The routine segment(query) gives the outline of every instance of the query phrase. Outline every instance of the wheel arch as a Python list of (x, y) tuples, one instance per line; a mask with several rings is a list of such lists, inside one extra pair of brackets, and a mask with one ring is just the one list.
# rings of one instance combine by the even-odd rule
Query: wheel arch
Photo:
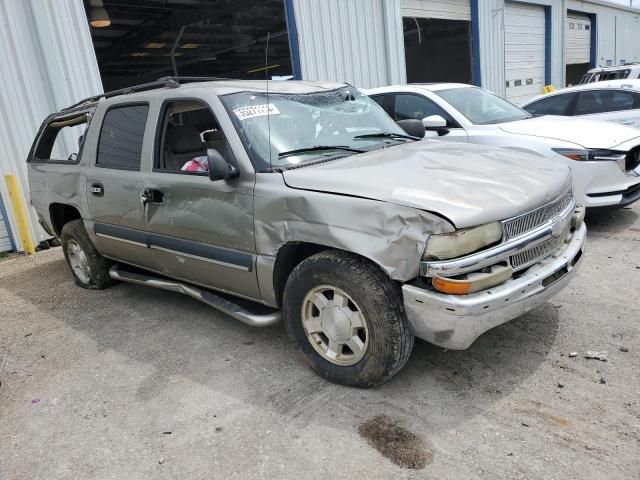
[(282, 300), (286, 283), (293, 270), (304, 260), (318, 253), (328, 250), (333, 250), (346, 252), (359, 257), (363, 260), (375, 266), (388, 277), (391, 278), (381, 265), (373, 260), (355, 252), (351, 252), (347, 250), (312, 242), (292, 241), (286, 243), (280, 247), (276, 256), (273, 271), (273, 288), (277, 305), (280, 309), (282, 306)]
[(53, 233), (59, 238), (65, 224), (73, 220), (81, 219), (82, 217), (78, 208), (70, 204), (56, 203), (50, 203), (49, 210), (51, 225), (53, 229)]

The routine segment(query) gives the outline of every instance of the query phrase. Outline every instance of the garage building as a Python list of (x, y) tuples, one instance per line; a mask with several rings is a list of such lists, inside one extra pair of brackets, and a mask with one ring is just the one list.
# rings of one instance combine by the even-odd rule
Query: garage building
[[(25, 159), (36, 131), (47, 114), (98, 92), (153, 80), (167, 75), (346, 81), (363, 88), (409, 82), (462, 82), (480, 85), (519, 104), (540, 93), (545, 85), (561, 86), (576, 83), (590, 67), (640, 61), (640, 10), (598, 0), (141, 0), (129, 3), (115, 0), (0, 0), (0, 90), (0, 250), (25, 250), (27, 236), (36, 244), (47, 237), (29, 208), (25, 219), (17, 218), (15, 203), (29, 204)], [(10, 192), (7, 174), (17, 179)], [(77, 138), (64, 138), (65, 144), (73, 145)]]

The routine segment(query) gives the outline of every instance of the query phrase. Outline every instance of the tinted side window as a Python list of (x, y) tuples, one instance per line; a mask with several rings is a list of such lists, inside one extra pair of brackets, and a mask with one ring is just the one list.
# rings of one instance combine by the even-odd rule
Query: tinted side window
[(536, 116), (547, 115), (558, 115), (562, 116), (566, 115), (567, 109), (572, 101), (575, 97), (575, 92), (570, 94), (562, 94), (544, 97), (537, 101), (530, 104), (530, 105), (523, 107), (526, 111)]
[(575, 115), (579, 115), (633, 109), (634, 99), (633, 93), (629, 92), (609, 90), (599, 90), (580, 93), (575, 110)]
[(384, 107), (384, 104), (385, 96), (381, 94), (379, 95), (375, 95), (371, 96), (372, 99), (382, 107)]
[(420, 120), (433, 115), (439, 115), (446, 119), (448, 126), (453, 126), (453, 119), (440, 107), (432, 101), (422, 96), (409, 94), (397, 94), (395, 98), (394, 113), (393, 118), (397, 121), (407, 119), (416, 119)]
[(139, 170), (140, 166), (143, 139), (148, 110), (148, 105), (131, 105), (109, 109), (105, 116), (100, 134), (96, 163), (99, 166), (118, 169)]

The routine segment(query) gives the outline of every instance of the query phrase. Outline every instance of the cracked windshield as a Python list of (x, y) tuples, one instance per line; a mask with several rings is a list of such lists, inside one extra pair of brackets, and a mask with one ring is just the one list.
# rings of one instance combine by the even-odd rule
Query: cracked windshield
[(222, 98), (257, 169), (264, 170), (288, 168), (318, 159), (349, 155), (383, 147), (390, 143), (409, 141), (410, 137), (391, 119), (377, 103), (353, 88), (342, 88), (332, 91), (310, 94), (292, 95), (245, 92), (227, 95)]

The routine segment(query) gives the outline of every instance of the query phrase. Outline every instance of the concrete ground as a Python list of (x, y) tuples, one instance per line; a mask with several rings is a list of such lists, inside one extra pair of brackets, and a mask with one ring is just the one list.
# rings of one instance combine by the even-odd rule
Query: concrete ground
[[(0, 479), (322, 478), (359, 478), (622, 479), (640, 478), (640, 303), (637, 296), (640, 277), (640, 204), (631, 209), (591, 216), (587, 256), (575, 281), (556, 298), (519, 319), (487, 332), (468, 351), (446, 351), (419, 341), (406, 368), (390, 382), (375, 390), (360, 390), (329, 384), (310, 371), (286, 340), (281, 326), (261, 330), (244, 326), (187, 297), (123, 283), (103, 291), (85, 291), (74, 285), (59, 248), (27, 257), (15, 256), (0, 262)], [(358, 434), (360, 425), (379, 414), (422, 438), (427, 466), (419, 470), (398, 467), (373, 448)], [(608, 351), (607, 363), (582, 357), (587, 350)]]

